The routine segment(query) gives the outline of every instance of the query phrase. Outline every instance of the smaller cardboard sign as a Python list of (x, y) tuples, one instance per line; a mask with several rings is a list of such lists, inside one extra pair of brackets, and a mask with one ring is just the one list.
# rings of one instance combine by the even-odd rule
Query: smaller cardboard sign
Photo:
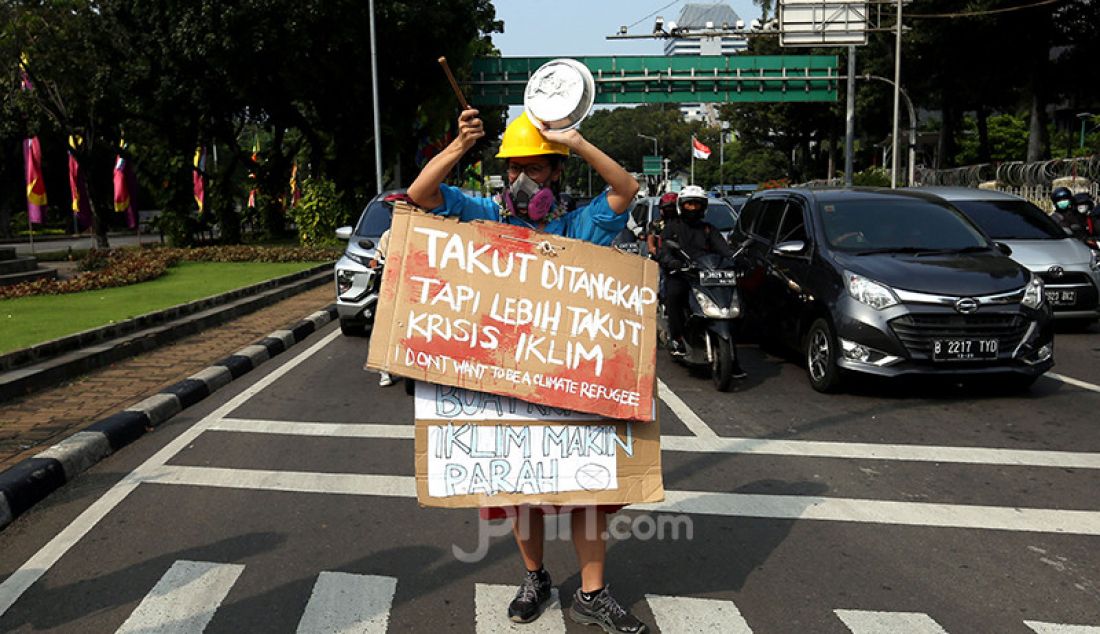
[(388, 253), (368, 358), (370, 368), (425, 381), (488, 392), (618, 419), (649, 420), (656, 379), (656, 315), (658, 270), (653, 262), (590, 243), (496, 222), (457, 223), (398, 204), (395, 208)]
[(416, 391), (415, 463), (418, 501), (425, 506), (456, 508), (529, 505), (576, 506), (660, 502), (664, 497), (660, 458), (660, 430), (655, 414), (652, 422), (639, 423), (595, 417), (591, 415), (522, 401), (514, 398), (419, 382)]

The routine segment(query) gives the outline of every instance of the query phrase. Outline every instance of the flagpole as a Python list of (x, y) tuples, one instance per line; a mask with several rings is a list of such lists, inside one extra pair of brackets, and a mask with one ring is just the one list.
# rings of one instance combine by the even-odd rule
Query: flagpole
[(690, 184), (694, 186), (694, 174), (695, 152), (695, 138), (692, 134), (691, 141), (692, 139), (691, 156), (691, 167)]

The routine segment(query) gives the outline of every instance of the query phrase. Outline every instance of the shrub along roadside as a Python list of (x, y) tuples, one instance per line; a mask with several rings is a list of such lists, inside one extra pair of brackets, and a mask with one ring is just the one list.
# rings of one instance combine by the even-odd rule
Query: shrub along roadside
[(188, 249), (164, 248), (122, 249), (106, 251), (90, 250), (80, 264), (81, 273), (69, 280), (39, 280), (0, 288), (0, 300), (37, 295), (52, 295), (78, 292), (129, 285), (158, 278), (171, 266), (181, 261), (210, 262), (257, 262), (278, 263), (301, 262), (323, 262), (337, 259), (341, 253), (338, 249), (305, 247), (263, 247), (237, 245)]

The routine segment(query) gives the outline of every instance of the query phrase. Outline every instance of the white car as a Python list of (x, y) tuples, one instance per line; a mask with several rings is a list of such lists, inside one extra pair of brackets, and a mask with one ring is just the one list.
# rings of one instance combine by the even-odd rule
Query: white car
[(1100, 317), (1100, 254), (1075, 237), (1071, 237), (1065, 229), (1040, 209), (1025, 199), (999, 191), (957, 187), (923, 187), (919, 189), (940, 197), (964, 213), (992, 239), (1009, 247), (1012, 258), (1042, 278), (1045, 283), (1046, 298), (1057, 320), (1068, 320), (1080, 326), (1087, 326)]

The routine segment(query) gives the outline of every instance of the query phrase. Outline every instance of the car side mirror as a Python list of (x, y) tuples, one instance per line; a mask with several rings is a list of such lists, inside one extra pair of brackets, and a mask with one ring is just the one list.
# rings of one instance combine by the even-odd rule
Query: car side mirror
[(805, 252), (807, 246), (805, 241), (799, 240), (793, 240), (777, 244), (772, 250), (773, 253), (777, 255), (799, 255)]
[(996, 242), (995, 245), (998, 251), (1007, 256), (1009, 256), (1012, 254), (1012, 250), (1007, 244), (1000, 242)]
[(352, 227), (348, 226), (344, 226), (336, 229), (335, 234), (338, 239), (343, 240), (350, 240), (352, 233)]

